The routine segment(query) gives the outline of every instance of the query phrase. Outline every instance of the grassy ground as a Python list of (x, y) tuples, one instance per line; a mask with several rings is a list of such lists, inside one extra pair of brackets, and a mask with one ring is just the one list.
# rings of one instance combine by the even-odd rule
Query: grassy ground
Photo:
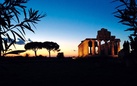
[(128, 65), (116, 58), (105, 58), (100, 57), (96, 58), (86, 58), (76, 59), (68, 58), (64, 59), (50, 58), (0, 58), (0, 84), (5, 84), (0, 86), (8, 85), (12, 85), (15, 84), (19, 86), (34, 85), (40, 86), (42, 85), (47, 86), (51, 85), (49, 86), (73, 86), (71, 85), (80, 86), (88, 86), (86, 85), (95, 86), (137, 86), (137, 70), (136, 72), (137, 67), (136, 64), (134, 64)]

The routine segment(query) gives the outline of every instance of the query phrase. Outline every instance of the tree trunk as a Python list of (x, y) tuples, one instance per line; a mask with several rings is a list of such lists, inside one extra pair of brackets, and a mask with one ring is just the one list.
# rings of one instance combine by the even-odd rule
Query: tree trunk
[(35, 52), (35, 57), (37, 57), (37, 51), (33, 51)]
[(51, 57), (51, 54), (49, 49), (48, 53), (49, 51), (49, 57)]

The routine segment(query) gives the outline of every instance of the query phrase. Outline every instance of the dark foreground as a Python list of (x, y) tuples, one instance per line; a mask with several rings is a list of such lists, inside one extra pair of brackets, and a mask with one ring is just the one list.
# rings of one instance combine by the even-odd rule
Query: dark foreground
[(0, 86), (10, 85), (11, 86), (17, 85), (20, 86), (35, 86), (33, 85), (40, 86), (42, 85), (47, 86), (90, 86), (88, 85), (93, 86), (137, 86), (137, 65), (135, 64), (129, 64), (129, 65), (124, 62), (122, 62), (115, 58), (93, 58), (79, 59), (75, 59), (75, 60), (70, 58), (64, 59), (57, 59), (35, 58), (1, 58), (0, 61)]

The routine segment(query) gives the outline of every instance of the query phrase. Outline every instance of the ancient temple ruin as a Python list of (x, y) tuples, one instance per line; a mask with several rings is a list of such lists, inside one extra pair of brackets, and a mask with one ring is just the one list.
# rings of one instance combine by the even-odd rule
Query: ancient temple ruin
[(81, 41), (81, 42), (78, 46), (78, 55), (79, 57), (83, 57), (95, 55), (110, 55), (115, 56), (113, 55), (118, 55), (118, 53), (120, 50), (120, 39), (118, 39), (114, 36), (111, 36), (111, 32), (106, 29), (103, 28), (97, 32), (97, 37), (95, 38), (86, 38), (85, 40)]

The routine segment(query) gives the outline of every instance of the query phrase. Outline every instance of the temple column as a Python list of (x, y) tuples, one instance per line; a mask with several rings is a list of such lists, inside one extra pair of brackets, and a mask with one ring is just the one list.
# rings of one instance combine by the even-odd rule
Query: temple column
[(79, 45), (78, 50), (78, 57), (82, 56), (80, 54), (81, 49)]
[(114, 55), (114, 41), (111, 41), (111, 47), (112, 45), (111, 50), (111, 55)]
[(92, 40), (92, 55), (95, 55), (95, 40)]
[(117, 45), (118, 49), (117, 47), (119, 53), (120, 49), (120, 41), (118, 41), (118, 47)]
[(105, 55), (108, 55), (108, 44), (106, 40), (105, 43)]
[(83, 47), (84, 52), (83, 53), (84, 55), (82, 56), (87, 56), (89, 53), (88, 45), (88, 41), (87, 40), (83, 43), (84, 45), (83, 44), (84, 49)]
[(78, 47), (78, 56), (81, 57), (83, 56), (83, 44), (80, 44)]
[(80, 57), (84, 56), (83, 55), (83, 43), (80, 47)]
[(100, 56), (101, 52), (101, 40), (98, 40), (99, 45), (98, 46), (98, 53)]

